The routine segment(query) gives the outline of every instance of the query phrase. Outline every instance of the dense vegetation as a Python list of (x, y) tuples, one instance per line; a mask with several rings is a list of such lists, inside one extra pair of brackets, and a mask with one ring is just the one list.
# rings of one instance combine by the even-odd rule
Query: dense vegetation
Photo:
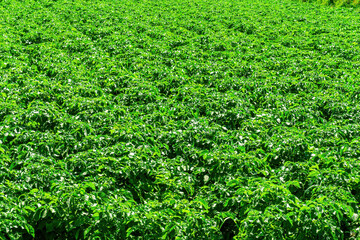
[(360, 4), (360, 0), (302, 0), (300, 1), (307, 2), (314, 2), (319, 3), (325, 5), (329, 5), (338, 7), (345, 6), (358, 7)]
[(360, 230), (359, 210), (360, 194), (360, 47), (359, 10), (348, 8), (339, 9), (288, 0), (162, 0), (88, 0), (2, 0), (0, 7), (0, 239), (232, 239), (358, 239)]

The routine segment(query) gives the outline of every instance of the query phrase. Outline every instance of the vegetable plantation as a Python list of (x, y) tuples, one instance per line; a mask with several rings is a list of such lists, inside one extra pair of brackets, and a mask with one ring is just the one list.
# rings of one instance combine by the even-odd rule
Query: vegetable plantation
[(360, 239), (360, 27), (360, 8), (335, 8), (314, 3), (285, 0), (71, 0), (1, 0), (0, 8), (0, 239), (245, 239)]

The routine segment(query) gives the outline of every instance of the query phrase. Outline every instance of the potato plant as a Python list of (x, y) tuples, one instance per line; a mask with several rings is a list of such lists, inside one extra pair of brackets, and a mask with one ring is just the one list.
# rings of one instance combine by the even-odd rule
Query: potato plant
[(360, 20), (359, 8), (336, 8), (290, 0), (160, 0), (2, 0), (0, 7), (0, 239), (205, 239), (300, 239), (360, 239), (359, 205), (360, 201), (360, 29), (357, 24)]

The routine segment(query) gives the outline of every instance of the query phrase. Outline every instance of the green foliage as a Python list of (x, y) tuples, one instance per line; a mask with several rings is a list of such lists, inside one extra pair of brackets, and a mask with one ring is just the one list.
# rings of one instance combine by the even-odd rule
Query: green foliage
[(277, 1), (181, 0), (148, 1), (80, 0), (2, 0), (0, 7), (0, 239), (309, 239), (359, 239), (360, 225), (359, 213), (360, 193), (360, 88), (358, 78), (360, 74), (360, 30), (355, 23), (360, 21), (359, 9), (319, 7), (290, 0)]
[(360, 1), (358, 0), (300, 0), (303, 2), (316, 2), (323, 5), (330, 5), (338, 7), (345, 6), (358, 7), (360, 5)]

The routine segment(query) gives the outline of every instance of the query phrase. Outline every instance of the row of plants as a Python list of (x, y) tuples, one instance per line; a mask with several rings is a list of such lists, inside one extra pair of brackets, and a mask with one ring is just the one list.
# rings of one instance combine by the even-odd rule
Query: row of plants
[(300, 1), (307, 2), (315, 2), (324, 5), (329, 5), (337, 7), (341, 7), (345, 6), (350, 7), (358, 7), (360, 5), (360, 1), (358, 0), (302, 0)]

